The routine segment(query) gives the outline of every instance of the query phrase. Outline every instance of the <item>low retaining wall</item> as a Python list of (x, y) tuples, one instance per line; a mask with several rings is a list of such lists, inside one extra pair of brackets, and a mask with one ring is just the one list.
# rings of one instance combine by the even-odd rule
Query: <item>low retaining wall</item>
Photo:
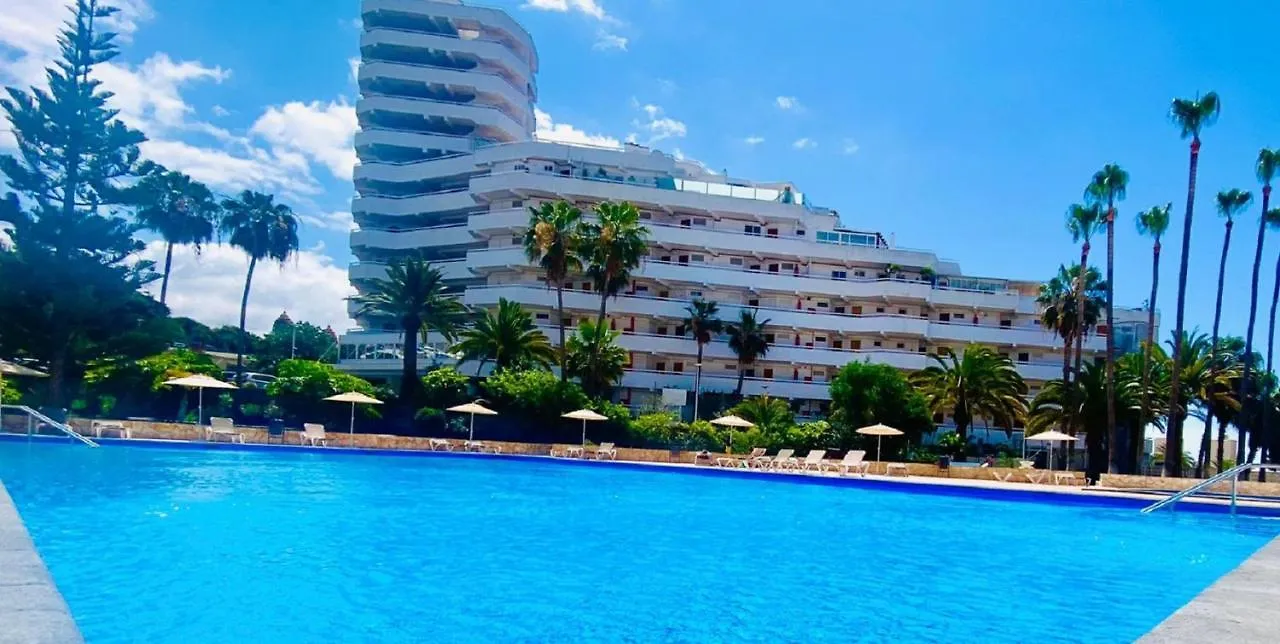
[[(327, 432), (328, 445), (339, 447), (430, 451), (428, 439), (422, 437), (338, 432)], [(912, 476), (989, 480), (1013, 473), (1012, 481), (1027, 483), (1025, 472), (1009, 468), (986, 468), (954, 465), (944, 472), (933, 464), (907, 463), (907, 473)], [(120, 422), (130, 429), (133, 437), (164, 440), (198, 441), (205, 439), (202, 429), (194, 425), (165, 422), (128, 420)], [(1103, 474), (1100, 486), (1125, 490), (1148, 490), (1179, 491), (1200, 483), (1202, 479)], [(691, 451), (630, 448), (618, 447), (617, 460), (656, 463), (694, 463), (696, 453)], [(560, 444), (483, 441), (488, 445), (499, 445), (505, 454), (548, 455), (553, 449), (558, 452), (575, 445)], [(1241, 481), (1236, 491), (1241, 495), (1280, 498), (1280, 482)], [(239, 427), (248, 443), (267, 443), (267, 432), (265, 427)], [(90, 420), (73, 418), (70, 423), (79, 431), (91, 436)], [(299, 431), (285, 431), (284, 443), (296, 445), (302, 444)], [(1230, 492), (1230, 482), (1223, 482), (1212, 486), (1211, 491), (1225, 494)], [(870, 472), (884, 473), (885, 463), (872, 462)], [(10, 431), (25, 431), (25, 420), (21, 427), (9, 427)]]

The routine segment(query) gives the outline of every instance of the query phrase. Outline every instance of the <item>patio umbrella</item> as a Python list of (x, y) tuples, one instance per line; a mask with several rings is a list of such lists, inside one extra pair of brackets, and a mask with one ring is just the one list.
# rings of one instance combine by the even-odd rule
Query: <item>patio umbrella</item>
[[(1024, 442), (1032, 440), (1056, 442), (1074, 442), (1076, 437), (1054, 430), (1052, 430), (1029, 436), (1024, 437)], [(1049, 448), (1049, 470), (1053, 470), (1053, 456), (1052, 447)]]
[(353, 391), (335, 395), (322, 399), (326, 401), (343, 402), (347, 402), (351, 403), (351, 417), (349, 430), (349, 434), (354, 434), (354, 417), (356, 404), (383, 404), (382, 401), (359, 392)]
[(740, 417), (731, 414), (714, 419), (710, 421), (711, 424), (730, 428), (728, 449), (732, 454), (732, 428), (754, 428), (755, 424)]
[[(47, 377), (46, 373), (20, 365), (2, 360), (0, 360), (0, 392), (3, 392), (3, 376), (36, 377)], [(0, 432), (3, 428), (3, 407), (0, 403)]]
[(856, 433), (864, 435), (877, 436), (877, 461), (881, 461), (881, 441), (884, 436), (897, 436), (904, 435), (902, 431), (889, 426), (877, 423), (877, 424), (864, 427), (857, 429)]
[(470, 422), (469, 441), (474, 439), (474, 425), (475, 415), (497, 415), (497, 412), (481, 405), (478, 402), (468, 403), (447, 408), (447, 411), (470, 414), (471, 417)]
[(189, 389), (194, 388), (198, 390), (198, 425), (203, 425), (203, 389), (207, 388), (214, 389), (239, 389), (236, 385), (224, 382), (203, 374), (195, 374), (165, 381), (163, 385), (178, 386)]
[(584, 408), (575, 411), (562, 414), (562, 418), (577, 419), (582, 421), (582, 444), (585, 446), (586, 425), (587, 421), (603, 421), (609, 419), (605, 416), (600, 414), (592, 410)]

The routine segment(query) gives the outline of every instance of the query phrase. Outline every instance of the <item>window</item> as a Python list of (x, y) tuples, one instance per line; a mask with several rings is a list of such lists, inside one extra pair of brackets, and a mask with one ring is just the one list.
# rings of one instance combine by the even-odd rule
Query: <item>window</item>
[(806, 233), (805, 230), (801, 229), (797, 229), (795, 232), (796, 236), (803, 237), (804, 237)]
[(1012, 320), (1008, 320), (1007, 319), (1003, 320), (1000, 320), (999, 325), (1000, 327), (1009, 328), (1012, 326)]
[(666, 370), (666, 362), (655, 362), (655, 370), (661, 372)]
[(885, 313), (885, 307), (876, 307), (875, 312), (880, 314)]
[(519, 171), (528, 171), (528, 166), (522, 163), (518, 163), (514, 165), (514, 170)]
[(679, 226), (685, 228), (689, 228), (691, 225), (691, 220), (689, 219), (683, 219), (679, 221)]
[(824, 301), (820, 301), (816, 303), (816, 307), (820, 309), (825, 309), (829, 307), (828, 303)]
[(927, 353), (927, 349), (926, 345), (922, 344), (918, 346), (918, 353)]
[(514, 245), (522, 245), (523, 241), (522, 237), (517, 235), (513, 235), (510, 242)]
[(862, 346), (862, 340), (855, 339), (850, 341), (850, 349), (856, 351), (861, 350)]
[(768, 267), (768, 272), (773, 273), (778, 273), (779, 271), (779, 265), (777, 264), (769, 264)]
[(951, 314), (946, 312), (939, 313), (938, 318), (940, 322), (949, 322), (951, 318)]
[(708, 222), (706, 218), (692, 218), (692, 226), (697, 226), (706, 227)]
[(744, 262), (743, 258), (737, 257), (729, 258), (729, 265), (734, 266), (739, 266), (739, 267), (743, 266)]
[(673, 365), (673, 371), (677, 373), (683, 373), (684, 369), (684, 362), (675, 362)]
[(792, 263), (782, 263), (780, 268), (784, 271), (794, 271), (796, 268), (796, 264)]
[(525, 205), (523, 200), (515, 200), (513, 201), (512, 202), (512, 208), (521, 208)]
[(761, 271), (761, 265), (759, 264), (753, 264), (748, 267), (749, 272), (750, 271), (757, 272)]
[(549, 313), (537, 313), (534, 318), (539, 321), (549, 321)]
[(748, 235), (752, 235), (757, 236), (761, 235), (761, 227), (758, 225), (754, 225), (748, 224), (744, 226), (744, 233)]
[(1024, 363), (1029, 362), (1030, 358), (1028, 352), (1018, 352), (1018, 362)]
[(771, 333), (765, 333), (765, 339), (766, 343), (771, 345), (775, 343), (775, 334)]
[(582, 282), (581, 285), (581, 289), (584, 291), (591, 291), (592, 289), (592, 283), (590, 282)]
[(648, 286), (644, 285), (639, 285), (634, 288), (637, 293), (647, 293), (649, 290)]
[(905, 344), (905, 343), (900, 342), (896, 344), (896, 348), (900, 350), (905, 350), (906, 345)]
[(753, 307), (758, 307), (759, 305), (759, 299), (748, 299), (747, 301), (747, 305)]
[(641, 212), (640, 215), (640, 219), (645, 220), (651, 220), (652, 218), (652, 213), (646, 212)]
[(766, 237), (778, 237), (779, 233), (779, 229), (775, 228), (770, 228), (766, 230)]
[(659, 326), (656, 330), (657, 335), (664, 335), (662, 336), (668, 335), (668, 327), (664, 326)]
[(699, 298), (703, 297), (703, 292), (699, 290), (692, 290), (689, 292), (690, 298)]
[(842, 270), (832, 270), (831, 275), (832, 279), (839, 280), (843, 280), (847, 279), (847, 272)]
[(855, 305), (850, 308), (850, 315), (861, 315), (863, 312), (863, 308), (859, 305)]
[(689, 262), (689, 255), (681, 255), (677, 257), (677, 263), (683, 265), (687, 265)]
[(832, 348), (837, 349), (843, 349), (843, 340), (832, 340)]
[(694, 263), (705, 263), (705, 256), (701, 254), (694, 254), (690, 256), (690, 261)]
[(898, 315), (907, 315), (908, 313), (907, 309), (903, 308), (899, 308), (898, 311)]
[(862, 270), (858, 270), (854, 272), (855, 277), (866, 277), (866, 272)]
[(876, 347), (882, 347), (882, 342), (878, 340), (873, 342), (873, 346)]
[(554, 172), (554, 166), (552, 165), (543, 165), (542, 167), (543, 171), (548, 172)]
[(749, 368), (744, 370), (744, 376), (747, 378), (755, 378), (755, 372), (754, 368)]
[(841, 306), (837, 306), (833, 308), (833, 312), (837, 314), (846, 314), (846, 307), (842, 305)]
[(774, 376), (774, 368), (763, 368), (763, 378), (768, 379), (772, 379)]
[(669, 298), (670, 296), (670, 292), (665, 290), (658, 292), (657, 297), (662, 298)]

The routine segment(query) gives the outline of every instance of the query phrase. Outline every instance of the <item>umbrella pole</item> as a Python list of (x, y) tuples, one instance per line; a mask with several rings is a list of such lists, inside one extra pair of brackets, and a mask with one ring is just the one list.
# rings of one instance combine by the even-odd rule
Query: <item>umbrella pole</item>
[(354, 435), (354, 417), (355, 403), (352, 401), (351, 409), (349, 435)]
[(203, 387), (198, 387), (198, 426), (203, 426)]
[(581, 445), (585, 447), (586, 437), (586, 420), (585, 417), (582, 421), (582, 441)]
[[(882, 437), (877, 435), (877, 461), (882, 461), (881, 454), (881, 445)], [(885, 465), (885, 471), (887, 475), (887, 462)]]
[(475, 413), (472, 412), (470, 420), (469, 441), (474, 441), (474, 427)]

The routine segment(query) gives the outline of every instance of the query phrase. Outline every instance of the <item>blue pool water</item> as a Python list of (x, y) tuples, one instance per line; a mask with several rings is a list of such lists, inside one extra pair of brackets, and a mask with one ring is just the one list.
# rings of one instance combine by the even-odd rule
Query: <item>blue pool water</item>
[(1138, 637), (1277, 534), (1277, 522), (1193, 513), (1142, 517), (1132, 508), (1057, 505), (672, 472), (522, 459), (449, 456), (392, 457), (289, 450), (277, 452), (51, 445), (0, 440), (0, 473), (88, 642), (511, 641), (738, 642), (892, 640), (1121, 642)]

